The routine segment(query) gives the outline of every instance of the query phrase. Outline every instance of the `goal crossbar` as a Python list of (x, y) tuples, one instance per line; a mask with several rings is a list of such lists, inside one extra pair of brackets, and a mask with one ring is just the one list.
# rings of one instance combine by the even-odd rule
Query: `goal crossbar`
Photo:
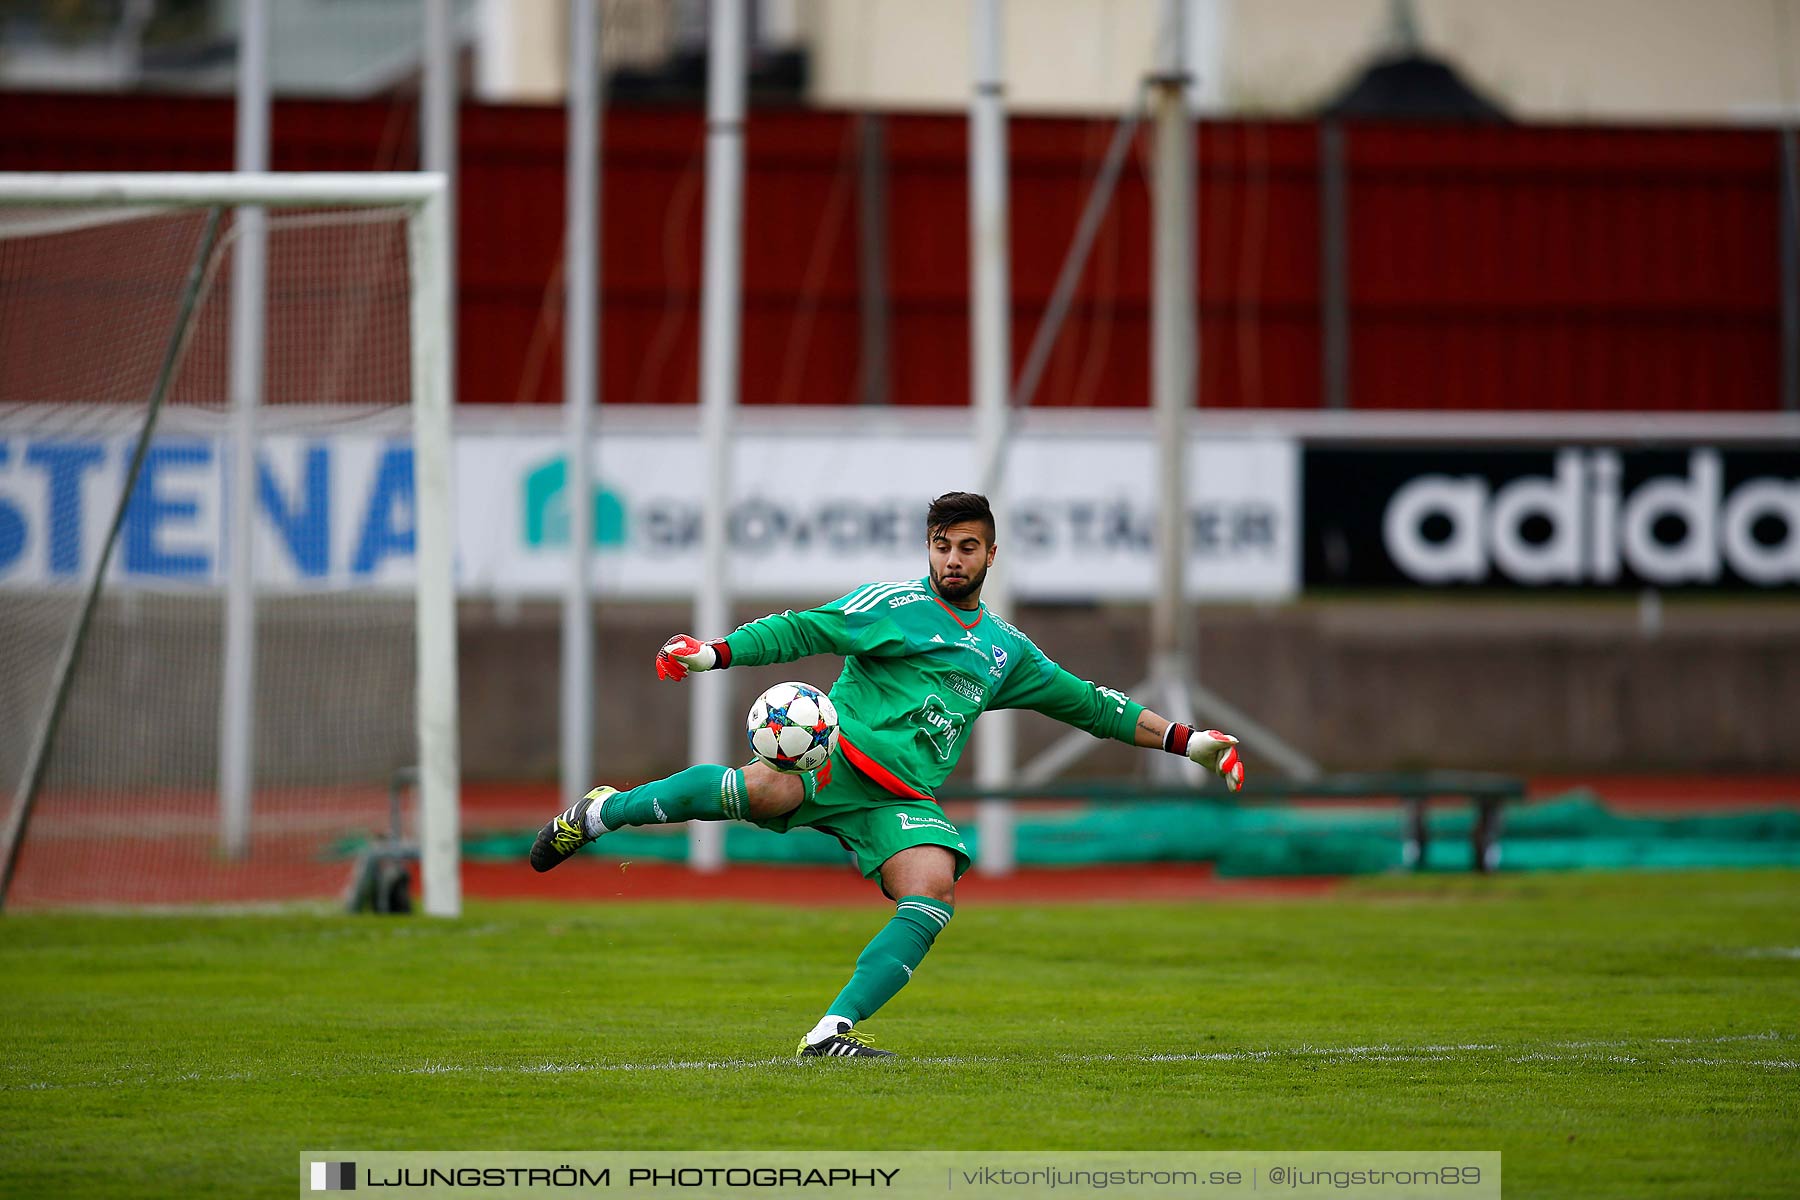
[(446, 181), (442, 173), (279, 173), (194, 172), (190, 173), (113, 172), (107, 173), (0, 173), (0, 203), (30, 205), (184, 206), (247, 205), (270, 207), (370, 206), (425, 206), (446, 199)]
[(451, 366), (448, 355), (451, 308), (446, 283), (449, 267), (448, 188), (442, 173), (0, 173), (0, 207), (251, 207), (256, 208), (385, 207), (406, 209), (410, 286), (410, 335), (416, 514), (417, 619), (416, 626), (420, 825), (423, 907), (430, 915), (457, 916), (461, 909), (457, 670), (451, 486)]

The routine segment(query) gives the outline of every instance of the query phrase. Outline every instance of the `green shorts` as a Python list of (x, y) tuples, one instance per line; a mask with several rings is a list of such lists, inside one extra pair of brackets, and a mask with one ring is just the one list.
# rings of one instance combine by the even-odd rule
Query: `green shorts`
[(790, 812), (751, 822), (779, 833), (802, 827), (817, 829), (837, 838), (854, 856), (864, 878), (878, 878), (881, 865), (899, 851), (921, 845), (939, 845), (949, 850), (956, 858), (955, 877), (960, 878), (973, 863), (962, 836), (935, 802), (899, 796), (887, 791), (854, 767), (838, 748), (822, 770), (802, 777), (806, 794), (801, 804)]

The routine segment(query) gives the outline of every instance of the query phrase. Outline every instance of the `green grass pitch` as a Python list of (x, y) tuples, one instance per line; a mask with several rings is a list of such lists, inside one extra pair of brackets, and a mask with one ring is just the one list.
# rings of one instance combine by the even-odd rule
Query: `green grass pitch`
[(175, 917), (10, 915), (0, 918), (0, 1195), (291, 1195), (297, 1153), (306, 1148), (485, 1150), (772, 1148), (1500, 1149), (1507, 1196), (1796, 1196), (1800, 1182), (1800, 873), (1769, 870), (1724, 874), (1629, 874), (1367, 880), (1323, 899), (1221, 904), (964, 908), (910, 987), (866, 1028), (906, 1060), (794, 1062), (789, 1056), (884, 913), (876, 906), (811, 910), (737, 905), (473, 905), (461, 922), (306, 914)]

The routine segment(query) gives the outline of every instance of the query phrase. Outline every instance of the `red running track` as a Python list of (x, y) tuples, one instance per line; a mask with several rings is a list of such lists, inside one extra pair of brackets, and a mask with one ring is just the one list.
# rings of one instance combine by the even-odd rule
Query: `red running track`
[[(248, 862), (229, 862), (215, 854), (216, 812), (211, 794), (176, 792), (135, 795), (128, 803), (115, 796), (54, 795), (41, 804), (22, 851), (8, 907), (262, 905), (341, 896), (349, 881), (350, 862), (331, 856), (331, 843), (347, 834), (377, 831), (386, 826), (386, 795), (381, 789), (296, 790), (258, 793), (257, 832)], [(617, 860), (585, 855), (543, 876), (523, 863), (465, 862), (464, 891), (470, 898), (616, 901), (735, 900), (799, 905), (884, 903), (878, 888), (843, 866), (734, 865), (718, 875), (699, 875), (678, 864), (645, 860), (622, 867)], [(1220, 879), (1204, 864), (1142, 864), (1069, 869), (1033, 868), (1001, 880), (973, 872), (959, 884), (959, 902), (1022, 903), (1240, 900), (1321, 894), (1337, 884), (1330, 878)], [(1534, 801), (1586, 786), (1619, 810), (1662, 813), (1800, 805), (1800, 780), (1793, 776), (1594, 777), (1558, 776), (1531, 780)], [(473, 784), (464, 787), (464, 830), (524, 830), (535, 826), (558, 805), (552, 786)], [(953, 819), (968, 816), (953, 805)]]

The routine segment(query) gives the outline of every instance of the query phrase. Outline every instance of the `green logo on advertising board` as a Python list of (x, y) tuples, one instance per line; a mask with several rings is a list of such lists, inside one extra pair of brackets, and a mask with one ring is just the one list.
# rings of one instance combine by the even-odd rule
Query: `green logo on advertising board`
[[(569, 545), (570, 512), (567, 499), (568, 460), (559, 456), (532, 470), (523, 478), (524, 543), (530, 547), (559, 547)], [(593, 491), (592, 510), (593, 545), (600, 547), (621, 547), (626, 541), (626, 516), (624, 503), (617, 493), (597, 485)]]

